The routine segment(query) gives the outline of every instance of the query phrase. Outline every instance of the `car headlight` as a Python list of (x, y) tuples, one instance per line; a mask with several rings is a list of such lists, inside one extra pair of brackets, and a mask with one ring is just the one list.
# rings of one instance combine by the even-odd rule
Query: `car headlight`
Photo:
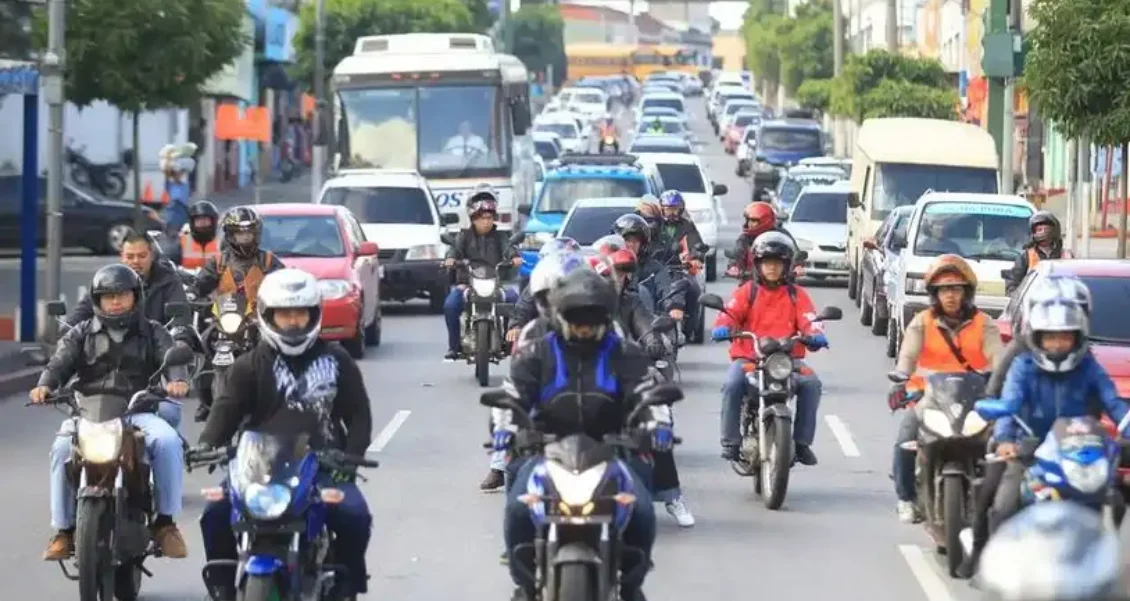
[(284, 514), (289, 505), (292, 497), (290, 489), (284, 485), (275, 483), (267, 484), (252, 483), (247, 486), (242, 495), (245, 506), (248, 512), (252, 517), (269, 520), (275, 519)]
[(916, 294), (923, 295), (927, 293), (927, 289), (924, 279), (919, 275), (907, 275), (905, 282), (905, 290), (907, 294)]
[(782, 353), (775, 353), (764, 360), (764, 370), (769, 377), (774, 380), (785, 380), (792, 374), (794, 366), (792, 358), (788, 354)]
[(337, 279), (326, 279), (318, 281), (318, 286), (323, 300), (336, 300), (344, 297), (350, 294), (352, 287), (351, 283), (345, 280)]
[(221, 315), (218, 322), (222, 332), (229, 335), (237, 333), (243, 322), (243, 317), (237, 313), (228, 312)]
[(696, 223), (712, 223), (715, 219), (715, 212), (711, 209), (701, 209), (699, 210), (695, 210), (689, 211), (692, 221)]
[(945, 437), (953, 436), (954, 433), (950, 419), (943, 411), (936, 409), (925, 409), (922, 416), (923, 424), (927, 429), (940, 436)]
[(975, 412), (971, 411), (967, 415), (963, 424), (962, 431), (962, 435), (968, 437), (976, 436), (982, 432), (988, 427), (988, 423)]
[(556, 236), (550, 232), (536, 232), (534, 233), (527, 233), (520, 244), (520, 248), (524, 250), (538, 250), (545, 244)]
[(437, 260), (441, 258), (440, 245), (436, 244), (424, 244), (409, 247), (405, 255), (405, 261)]
[(1082, 464), (1067, 460), (1062, 461), (1060, 465), (1069, 484), (1078, 491), (1085, 493), (1093, 493), (1099, 491), (1109, 481), (1109, 465), (1105, 459), (1101, 457), (1089, 464)]
[(118, 458), (123, 436), (123, 422), (117, 419), (99, 423), (83, 418), (78, 422), (77, 435), (79, 451), (85, 460), (94, 464), (103, 464), (112, 462)]
[(554, 487), (563, 503), (572, 506), (583, 506), (592, 500), (597, 486), (602, 482), (607, 464), (603, 463), (576, 474), (552, 461), (546, 461), (547, 470)]
[(776, 168), (771, 164), (767, 162), (759, 160), (755, 166), (758, 172), (775, 172)]
[(476, 295), (482, 298), (491, 298), (496, 294), (498, 283), (498, 279), (475, 278), (471, 278), (471, 286)]
[(797, 238), (796, 242), (798, 250), (805, 251), (810, 251), (815, 248), (815, 244), (811, 240)]

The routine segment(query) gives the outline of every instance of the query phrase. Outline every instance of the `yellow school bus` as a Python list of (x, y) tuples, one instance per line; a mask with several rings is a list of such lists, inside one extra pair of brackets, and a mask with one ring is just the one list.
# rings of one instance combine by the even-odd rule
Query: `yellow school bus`
[(573, 81), (586, 77), (617, 75), (628, 73), (632, 73), (632, 54), (635, 47), (624, 45), (618, 45), (599, 43), (582, 43), (580, 44), (567, 44), (566, 51), (568, 68), (567, 79)]
[(641, 81), (651, 73), (675, 71), (696, 74), (701, 70), (696, 61), (696, 52), (688, 48), (674, 45), (641, 45), (635, 49), (632, 55), (632, 62), (634, 66), (634, 75)]

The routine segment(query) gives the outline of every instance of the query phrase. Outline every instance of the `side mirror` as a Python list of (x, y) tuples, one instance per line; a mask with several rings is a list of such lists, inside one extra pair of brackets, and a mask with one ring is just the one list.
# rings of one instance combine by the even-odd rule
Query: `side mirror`
[(714, 184), (712, 192), (716, 196), (720, 196), (724, 195), (728, 193), (728, 187), (724, 184)]
[(890, 371), (887, 375), (888, 380), (893, 383), (898, 384), (904, 383), (911, 379), (909, 375), (900, 371)]
[(523, 101), (524, 99), (515, 99), (511, 101), (512, 111), (512, 123), (515, 135), (525, 135), (531, 125), (531, 116), (528, 103)]
[(827, 306), (818, 314), (816, 319), (820, 321), (834, 321), (841, 320), (843, 316), (842, 310), (840, 308), (833, 306)]
[(192, 362), (195, 358), (192, 350), (186, 345), (182, 343), (176, 343), (164, 355), (164, 362), (165, 366), (177, 366), (186, 365)]
[(795, 260), (798, 264), (802, 264), (808, 262), (809, 255), (807, 251), (797, 251), (796, 255)]
[(847, 199), (848, 206), (853, 209), (862, 207), (859, 196), (857, 192), (852, 191), (848, 192)]
[(360, 243), (357, 253), (358, 257), (366, 257), (377, 256), (379, 252), (379, 247), (377, 243), (372, 241), (365, 241)]
[(527, 217), (531, 214), (532, 210), (532, 205), (528, 204), (521, 204), (517, 206), (517, 211), (522, 215)]
[(866, 238), (862, 240), (862, 245), (865, 249), (872, 250), (877, 250), (877, 246), (875, 240), (872, 238)]
[(66, 315), (66, 305), (64, 301), (58, 300), (46, 302), (46, 310), (48, 315), (54, 317), (61, 317)]
[(665, 333), (671, 331), (676, 327), (677, 323), (673, 318), (665, 315), (662, 315), (655, 318), (652, 324), (652, 332)]
[(974, 408), (975, 412), (984, 419), (989, 421), (1003, 418), (1012, 415), (1006, 403), (998, 399), (986, 399), (975, 402)]
[(455, 225), (459, 224), (460, 220), (459, 215), (455, 213), (443, 213), (441, 216), (441, 224), (445, 226), (450, 225)]
[(186, 317), (191, 315), (193, 307), (190, 303), (182, 301), (174, 301), (166, 304), (166, 310), (168, 314), (174, 317)]
[(440, 240), (446, 245), (451, 246), (455, 246), (455, 237), (450, 234), (445, 233), (440, 235)]
[(1007, 281), (1011, 280), (1012, 274), (1011, 276), (1012, 269), (1002, 269), (1000, 272), (1001, 278)]
[(720, 296), (710, 293), (701, 295), (699, 302), (702, 306), (720, 311), (724, 311), (726, 305)]

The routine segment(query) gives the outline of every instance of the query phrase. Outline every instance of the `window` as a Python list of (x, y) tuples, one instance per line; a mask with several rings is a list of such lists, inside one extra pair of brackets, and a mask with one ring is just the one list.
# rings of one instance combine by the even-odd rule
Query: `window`
[(681, 135), (685, 133), (685, 129), (680, 121), (673, 120), (656, 117), (652, 119), (647, 119), (641, 122), (639, 132), (642, 133), (661, 133), (654, 131), (657, 120), (662, 128), (662, 134), (675, 135)]
[(547, 141), (534, 141), (535, 152), (545, 160), (550, 161), (557, 159), (559, 156), (558, 148), (553, 142)]
[(760, 116), (753, 114), (746, 113), (742, 114), (738, 114), (733, 121), (733, 125), (740, 128), (747, 128), (751, 126), (755, 127), (760, 124), (761, 120)]
[(613, 178), (601, 177), (583, 178), (572, 177), (554, 179), (543, 184), (542, 193), (536, 206), (536, 213), (567, 213), (578, 199), (593, 198), (632, 197), (638, 198), (648, 192), (644, 178)]
[(326, 215), (308, 216), (284, 216), (268, 215), (263, 217), (262, 235), (260, 245), (262, 249), (270, 251), (285, 261), (288, 258), (325, 258), (345, 256), (344, 246), (339, 225), (335, 217)]
[(666, 188), (688, 193), (707, 193), (706, 187), (701, 170), (697, 165), (689, 164), (664, 163), (656, 165)]
[(349, 231), (349, 234), (355, 247), (362, 242), (367, 241), (366, 237), (363, 230), (353, 214), (348, 214), (345, 218), (346, 227)]
[(921, 256), (934, 256), (951, 253), (970, 259), (985, 259), (1011, 262), (1021, 255), (1023, 245), (1029, 240), (1027, 221), (1033, 212), (1027, 207), (1014, 205), (971, 202), (933, 202), (925, 205), (919, 220), (915, 244), (915, 254)]
[(997, 174), (995, 169), (914, 164), (883, 163), (878, 165), (871, 209), (873, 219), (882, 219), (895, 207), (912, 205), (928, 190), (939, 192), (949, 191), (954, 192), (997, 193)]
[(758, 138), (760, 150), (773, 151), (807, 151), (819, 154), (823, 149), (820, 131), (806, 129), (773, 127), (771, 128), (762, 128)]
[(629, 152), (634, 153), (661, 153), (692, 154), (692, 150), (690, 144), (683, 140), (663, 140), (659, 141), (649, 140), (645, 138), (637, 138), (630, 148)]
[(587, 245), (591, 244), (601, 237), (607, 235), (616, 219), (625, 214), (633, 212), (631, 208), (621, 207), (585, 207), (574, 212), (570, 219), (564, 226), (558, 236), (572, 238), (582, 245)]
[(801, 223), (847, 223), (847, 193), (815, 192), (801, 194), (790, 217), (790, 222)]
[(664, 107), (676, 110), (680, 113), (684, 113), (684, 105), (682, 99), (678, 98), (648, 97), (643, 99), (641, 106), (641, 110), (651, 107)]
[(554, 133), (564, 139), (574, 139), (578, 137), (576, 125), (570, 122), (555, 122), (553, 123), (542, 123), (535, 126), (534, 131), (540, 131)]
[(385, 224), (412, 224), (429, 225), (435, 223), (430, 202), (425, 192), (419, 188), (396, 187), (337, 187), (328, 189), (322, 199), (322, 203), (347, 207), (362, 223)]
[(908, 226), (909, 226), (910, 216), (909, 212), (899, 215), (892, 227), (892, 231), (888, 240), (888, 249), (895, 250), (893, 246), (890, 243), (896, 240), (906, 241)]
[(1130, 320), (1125, 319), (1125, 309), (1126, 299), (1130, 298), (1130, 279), (1114, 277), (1105, 277), (1085, 276), (1081, 278), (1091, 292), (1093, 305), (1092, 309), (1090, 337), (1093, 341), (1130, 345)]
[(351, 167), (363, 167), (405, 169), (416, 169), (417, 129), (417, 110), (416, 91), (412, 88), (388, 88), (384, 89), (344, 89), (339, 92), (342, 124), (348, 133), (348, 157), (343, 157)]
[(573, 102), (583, 104), (604, 104), (605, 101), (603, 95), (599, 93), (589, 92), (581, 92), (576, 95)]
[(749, 109), (756, 106), (753, 102), (728, 102), (725, 107), (724, 111), (727, 116), (733, 115), (742, 110)]

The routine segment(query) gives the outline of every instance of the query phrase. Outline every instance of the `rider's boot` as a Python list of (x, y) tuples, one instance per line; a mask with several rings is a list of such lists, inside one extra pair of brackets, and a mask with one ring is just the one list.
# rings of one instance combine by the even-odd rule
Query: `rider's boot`
[(491, 469), (480, 485), (480, 490), (484, 492), (492, 492), (497, 491), (503, 488), (505, 484), (505, 473), (501, 470)]
[(795, 453), (796, 461), (805, 466), (816, 466), (819, 461), (809, 445), (805, 445), (798, 443), (795, 446)]
[(730, 461), (740, 461), (740, 445), (723, 445), (721, 455), (722, 458)]
[(59, 530), (52, 538), (43, 554), (44, 561), (61, 561), (71, 557), (74, 553), (74, 529)]
[(172, 519), (166, 516), (159, 516), (151, 526), (153, 539), (161, 551), (163, 556), (174, 559), (187, 557), (187, 546), (182, 534)]

